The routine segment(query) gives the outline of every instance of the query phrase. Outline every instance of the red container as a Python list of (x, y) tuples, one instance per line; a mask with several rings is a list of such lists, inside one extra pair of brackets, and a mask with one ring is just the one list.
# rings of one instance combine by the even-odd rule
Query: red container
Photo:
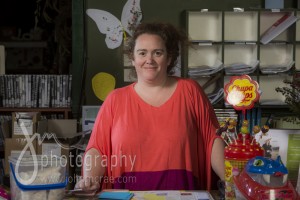
[(256, 156), (264, 156), (264, 151), (262, 147), (249, 135), (251, 134), (241, 135), (243, 134), (238, 134), (238, 139), (232, 141), (229, 145), (225, 147), (225, 154), (224, 152), (225, 158), (225, 196), (226, 200), (232, 200), (236, 199), (235, 192), (235, 187), (233, 179), (233, 177), (239, 175), (242, 171), (247, 162), (252, 158)]
[(255, 182), (253, 178), (249, 176), (245, 169), (244, 169), (240, 175), (234, 177), (234, 181), (236, 188), (236, 195), (237, 199), (241, 199), (254, 200), (258, 199), (263, 200), (270, 200), (274, 199), (287, 200), (295, 200), (299, 199), (299, 197), (296, 191), (289, 180), (288, 182), (287, 180), (286, 184), (280, 187), (269, 187), (262, 185), (257, 182)]

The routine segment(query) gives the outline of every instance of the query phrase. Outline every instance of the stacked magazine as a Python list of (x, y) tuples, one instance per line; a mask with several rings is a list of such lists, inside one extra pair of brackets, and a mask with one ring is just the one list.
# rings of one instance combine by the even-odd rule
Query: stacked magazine
[(253, 73), (256, 69), (259, 63), (259, 61), (258, 60), (254, 60), (249, 63), (250, 64), (242, 63), (233, 63), (225, 66), (225, 71), (226, 75), (238, 75), (249, 74)]
[(215, 64), (212, 66), (204, 65), (197, 67), (189, 68), (188, 73), (189, 77), (192, 78), (196, 78), (200, 76), (209, 76), (215, 74), (223, 69), (224, 67), (223, 63), (221, 61), (217, 60)]
[(276, 64), (264, 66), (260, 66), (260, 70), (262, 74), (275, 74), (287, 72), (291, 69), (295, 62), (292, 60), (287, 59), (284, 63), (280, 64)]

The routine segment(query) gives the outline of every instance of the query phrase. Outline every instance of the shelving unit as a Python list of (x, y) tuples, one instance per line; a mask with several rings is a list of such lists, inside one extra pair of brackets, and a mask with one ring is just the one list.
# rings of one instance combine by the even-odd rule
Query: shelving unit
[[(261, 11), (260, 14), (260, 33), (259, 31), (260, 36), (269, 28), (278, 20), (282, 17), (287, 14), (294, 15), (295, 13), (295, 11), (288, 10), (288, 11), (283, 10), (283, 11), (278, 12), (266, 11)], [(271, 41), (271, 43), (278, 42), (293, 42), (295, 38), (294, 39), (295, 29), (293, 26), (285, 30), (275, 38)]]
[(260, 48), (260, 68), (262, 68), (274, 65), (283, 65), (287, 63), (292, 62), (294, 61), (293, 52), (294, 45), (292, 44), (279, 44), (269, 43), (271, 44), (261, 45)]
[(224, 41), (226, 42), (230, 42), (234, 41), (238, 42), (242, 41), (243, 42), (256, 42), (257, 40), (257, 33), (258, 25), (257, 27), (258, 17), (258, 12), (254, 11), (237, 12), (225, 11), (224, 16)]
[[(298, 71), (300, 71), (300, 21), (299, 19), (296, 23), (296, 37), (295, 41), (296, 39), (295, 55), (295, 69)], [(296, 11), (298, 12), (296, 13), (299, 18), (300, 18), (300, 11)]]
[(64, 115), (64, 119), (68, 119), (70, 118), (71, 108), (12, 108), (0, 107), (0, 112), (2, 113), (6, 113), (10, 114), (12, 112), (41, 112), (43, 114), (55, 113), (59, 114), (60, 113)]
[(21, 40), (23, 41), (0, 41), (0, 45), (4, 45), (7, 48), (46, 48), (47, 46), (47, 42), (45, 41), (27, 41)]
[(262, 92), (261, 96), (260, 97), (260, 102), (259, 100), (260, 105), (271, 105), (276, 106), (281, 105), (285, 105), (284, 100), (285, 100), (283, 95), (281, 93), (277, 93), (275, 90), (276, 87), (280, 87), (287, 86), (283, 81), (286, 79), (291, 79), (292, 77), (288, 75), (284, 74), (285, 75), (272, 75), (260, 76), (259, 85)]
[(20, 40), (12, 40), (10, 41), (0, 41), (0, 45), (2, 45), (5, 47), (6, 57), (6, 73), (14, 74), (17, 73), (24, 73), (25, 70), (28, 73), (43, 73), (45, 70), (45, 66), (44, 60), (46, 53), (48, 45), (46, 41), (42, 41)]
[(298, 72), (300, 69), (300, 44), (296, 44), (295, 53), (295, 68)]
[(193, 41), (202, 41), (221, 42), (222, 40), (222, 21), (223, 17), (222, 12), (216, 11), (218, 12), (211, 12), (199, 11), (201, 12), (194, 11), (190, 11), (189, 13), (188, 28), (188, 32), (190, 36)]
[(250, 65), (251, 62), (258, 59), (257, 56), (257, 45), (255, 44), (225, 44), (224, 47), (224, 62), (225, 68), (233, 64), (245, 64)]
[(0, 115), (10, 116), (12, 112), (41, 112), (45, 118), (59, 118), (70, 119), (71, 107), (71, 103), (72, 75), (62, 75), (40, 74), (6, 74), (0, 76)]
[[(262, 92), (260, 100), (257, 106), (261, 107), (268, 106), (280, 106), (282, 107), (287, 106), (284, 102), (284, 95), (275, 91), (276, 87), (284, 86), (283, 80), (292, 78), (292, 70), (300, 70), (300, 22), (298, 21), (289, 27), (267, 44), (262, 44), (260, 40), (265, 31), (271, 27), (276, 21), (286, 14), (292, 14), (300, 17), (300, 12), (295, 9), (272, 10), (268, 9), (252, 9), (254, 10), (222, 11), (216, 11), (198, 10), (186, 11), (186, 29), (194, 45), (189, 50), (184, 61), (183, 66), (187, 66), (186, 72), (182, 75), (189, 78), (189, 70), (197, 68), (201, 68), (201, 66), (208, 66), (213, 67), (217, 61), (223, 63), (224, 69), (218, 72), (222, 77), (218, 79), (219, 83), (213, 83), (205, 89), (206, 94), (217, 91), (217, 87), (221, 88), (228, 83), (231, 77), (235, 75), (247, 74), (259, 83)], [(212, 73), (210, 76), (205, 76), (191, 77), (198, 81), (203, 86), (212, 77), (217, 75)], [(240, 65), (254, 70), (245, 71), (244, 73), (232, 72), (228, 70)], [(285, 71), (274, 73), (266, 68), (271, 66), (278, 70), (282, 67), (289, 66), (292, 67)], [(221, 107), (227, 106), (225, 102), (221, 102)]]
[(222, 59), (222, 46), (217, 44), (205, 45), (197, 44), (195, 44), (189, 49), (188, 54), (189, 52), (188, 59), (188, 67), (191, 68), (199, 67), (204, 66), (214, 66), (217, 60), (221, 61)]

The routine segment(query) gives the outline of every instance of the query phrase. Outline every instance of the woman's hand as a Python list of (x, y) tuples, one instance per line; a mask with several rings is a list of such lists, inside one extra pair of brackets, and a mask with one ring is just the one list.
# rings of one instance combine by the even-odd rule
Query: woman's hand
[(76, 189), (80, 189), (84, 191), (99, 191), (100, 189), (100, 185), (98, 181), (94, 180), (94, 178), (92, 177), (86, 177), (84, 178), (83, 178), (79, 181), (76, 183), (75, 188)]
[(83, 161), (82, 178), (76, 183), (75, 188), (76, 189), (80, 189), (84, 191), (96, 191), (100, 190), (100, 186), (101, 178), (104, 174), (106, 169), (105, 167), (101, 165), (101, 156), (99, 152), (95, 149), (93, 148), (91, 149), (90, 149), (85, 153)]

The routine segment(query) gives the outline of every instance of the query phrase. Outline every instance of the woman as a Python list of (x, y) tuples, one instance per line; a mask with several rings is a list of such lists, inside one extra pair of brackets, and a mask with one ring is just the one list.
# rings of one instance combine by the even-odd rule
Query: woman
[(168, 75), (176, 64), (181, 48), (185, 48), (187, 37), (170, 24), (160, 23), (144, 23), (137, 27), (132, 38), (127, 43), (126, 50), (135, 68), (137, 76), (137, 82), (125, 87), (116, 89), (108, 96), (103, 104), (97, 117), (89, 143), (86, 150), (83, 169), (83, 179), (76, 184), (76, 188), (81, 188), (85, 190), (99, 189), (101, 183), (103, 188), (108, 188), (138, 190), (153, 190), (210, 189), (211, 167), (222, 180), (224, 179), (224, 143), (216, 134), (218, 123), (212, 106), (198, 83), (192, 80), (175, 77)]

